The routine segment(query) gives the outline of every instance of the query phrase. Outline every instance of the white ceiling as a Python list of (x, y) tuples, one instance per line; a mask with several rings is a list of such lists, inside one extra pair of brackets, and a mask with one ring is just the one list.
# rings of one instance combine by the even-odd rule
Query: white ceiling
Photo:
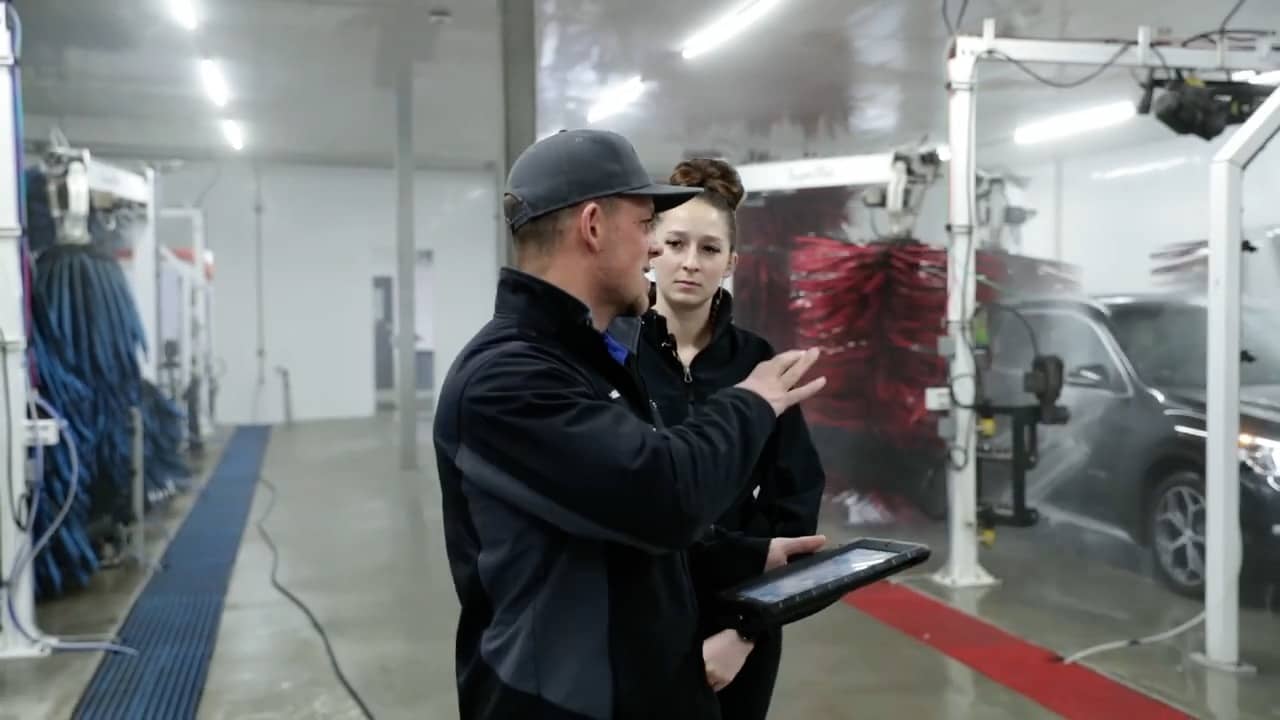
[[(43, 0), (19, 3), (24, 21), (24, 83), (29, 136), (40, 138), (58, 124), (73, 142), (118, 155), (193, 157), (228, 154), (197, 77), (196, 58), (206, 53), (223, 59), (234, 97), (226, 112), (245, 122), (249, 155), (300, 161), (375, 165), (391, 162), (394, 110), (383, 70), (390, 47), (412, 47), (418, 60), (415, 141), (425, 163), (473, 168), (498, 159), (502, 126), (500, 54), (496, 0), (199, 0), (207, 17), (197, 33), (188, 33), (170, 22), (164, 0)], [(715, 53), (693, 62), (682, 61), (677, 50), (686, 36), (738, 0), (538, 0), (539, 132), (584, 125), (586, 110), (604, 86), (639, 73), (652, 85), (631, 109), (600, 124), (631, 136), (648, 160), (661, 167), (685, 152), (718, 152), (735, 159), (874, 152), (929, 136), (940, 141), (945, 130), (944, 56), (948, 39), (938, 0), (783, 0), (767, 19)], [(1178, 39), (1217, 27), (1232, 0), (973, 0), (962, 29), (977, 33), (983, 17), (998, 18), (1001, 34), (1044, 37), (1133, 38), (1139, 24), (1149, 24)], [(1009, 66), (993, 66), (982, 74), (979, 141), (998, 145), (1017, 123), (1048, 113), (1139, 93), (1127, 71), (1111, 71), (1079, 90), (1047, 89)], [(1280, 29), (1280, 2), (1248, 0), (1231, 26)], [(429, 9), (451, 9), (454, 21), (442, 27), (429, 22)], [(1072, 78), (1082, 69), (1041, 69), (1051, 77)], [(1168, 132), (1151, 120), (1141, 132), (1156, 137)]]

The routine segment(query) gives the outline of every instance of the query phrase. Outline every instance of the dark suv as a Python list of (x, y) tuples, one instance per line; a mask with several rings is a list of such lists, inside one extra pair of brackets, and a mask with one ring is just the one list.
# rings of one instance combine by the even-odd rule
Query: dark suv
[[(1040, 427), (1040, 463), (1027, 475), (1027, 503), (1052, 518), (1132, 541), (1150, 550), (1155, 570), (1166, 584), (1185, 595), (1203, 594), (1205, 505), (1206, 304), (1191, 296), (1109, 296), (1086, 300), (1036, 300), (1011, 305), (1020, 315), (992, 310), (991, 366), (983, 375), (986, 392), (995, 402), (1035, 402), (1021, 391), (1021, 374), (1029, 367), (1034, 348), (1063, 358), (1066, 376), (1061, 402), (1071, 411), (1067, 425)], [(1280, 325), (1271, 309), (1247, 305), (1242, 310), (1241, 421), (1241, 520), (1245, 577), (1274, 582), (1280, 565)], [(989, 444), (1002, 444), (998, 433)]]

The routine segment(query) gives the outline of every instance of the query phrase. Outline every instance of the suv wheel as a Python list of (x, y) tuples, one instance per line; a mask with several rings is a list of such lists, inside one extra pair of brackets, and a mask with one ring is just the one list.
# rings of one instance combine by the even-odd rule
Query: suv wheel
[(1148, 519), (1151, 536), (1151, 549), (1156, 570), (1161, 580), (1173, 590), (1187, 597), (1202, 597), (1204, 590), (1205, 560), (1205, 509), (1206, 505), (1203, 479), (1199, 473), (1192, 471), (1181, 471), (1172, 474), (1157, 486), (1151, 497)]

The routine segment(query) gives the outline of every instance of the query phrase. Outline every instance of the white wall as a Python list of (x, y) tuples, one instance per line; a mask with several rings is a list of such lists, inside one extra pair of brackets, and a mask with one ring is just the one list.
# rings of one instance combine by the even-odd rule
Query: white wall
[[(1150, 252), (1171, 243), (1206, 239), (1209, 231), (1209, 167), (1213, 155), (1236, 128), (1230, 128), (1211, 143), (1194, 137), (1178, 137), (1157, 127), (1154, 141), (1061, 158), (1060, 184), (1054, 172), (1054, 161), (1037, 160), (1014, 168), (1030, 178), (1027, 198), (1040, 213), (1023, 230), (1029, 254), (1060, 258), (1081, 267), (1086, 290), (1091, 293), (1152, 291), (1160, 287), (1152, 280)], [(1261, 250), (1245, 256), (1245, 292), (1256, 297), (1280, 293), (1280, 252), (1259, 228), (1280, 223), (1280, 202), (1276, 201), (1275, 188), (1280, 186), (1280, 147), (1267, 148), (1246, 171), (1244, 225), (1248, 238)], [(1061, 214), (1055, 213), (1055, 194), (1060, 194)]]
[[(431, 249), (432, 257), (429, 261), (419, 260), (416, 270), (415, 301), (415, 318), (420, 350), (436, 350), (436, 320), (445, 308), (460, 323), (447, 323), (444, 331), (446, 347), (452, 342), (456, 345), (450, 357), (461, 347), (457, 335), (467, 329), (473, 331), (492, 316), (492, 289), (496, 282), (498, 228), (496, 176), (489, 172), (453, 172), (420, 172), (415, 180), (416, 214), (416, 243), (419, 249)], [(373, 237), (373, 274), (392, 277), (393, 287), (397, 277), (397, 250), (392, 217), (392, 234)], [(479, 307), (459, 308), (446, 301), (446, 308), (437, 307), (436, 298), (449, 298), (441, 288), (449, 286), (460, 292), (470, 283), (487, 283), (490, 289)], [(491, 260), (494, 271), (490, 276), (479, 272), (481, 259)], [(462, 277), (446, 277), (445, 273), (460, 273)], [(466, 293), (452, 297), (471, 297)]]
[[(215, 257), (214, 355), (221, 360), (226, 372), (219, 380), (218, 415), (221, 423), (278, 422), (283, 418), (282, 392), (275, 366), (290, 370), (295, 420), (368, 416), (374, 412), (372, 277), (386, 248), (395, 246), (394, 180), (391, 171), (267, 164), (261, 168), (265, 349), (265, 383), (258, 382), (255, 226), (255, 174), (247, 164), (229, 163), (222, 166), (191, 166), (162, 178), (161, 192), (166, 206), (192, 204), (203, 192), (208, 244)], [(435, 257), (436, 297), (450, 297), (450, 302), (434, 309), (437, 367), (442, 373), (466, 339), (490, 316), (497, 271), (496, 184), (491, 172), (419, 172), (417, 227), (419, 247), (432, 249)]]

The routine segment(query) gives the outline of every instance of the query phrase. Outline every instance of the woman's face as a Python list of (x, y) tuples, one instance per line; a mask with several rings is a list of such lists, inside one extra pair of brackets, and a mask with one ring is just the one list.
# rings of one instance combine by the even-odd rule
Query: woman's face
[(658, 292), (670, 307), (689, 309), (710, 301), (723, 279), (730, 277), (737, 259), (729, 243), (729, 224), (725, 214), (704, 200), (696, 198), (663, 213), (660, 217), (654, 231), (663, 253), (652, 262)]

